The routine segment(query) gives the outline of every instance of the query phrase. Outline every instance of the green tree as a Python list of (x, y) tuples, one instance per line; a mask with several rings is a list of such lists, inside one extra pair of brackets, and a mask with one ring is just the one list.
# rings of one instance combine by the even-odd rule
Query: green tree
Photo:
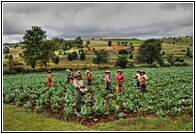
[(41, 63), (41, 66), (44, 66), (45, 68), (47, 67), (47, 63), (51, 61), (49, 60), (54, 58), (53, 57), (55, 56), (55, 53), (54, 52), (59, 49), (59, 47), (58, 43), (53, 40), (45, 40), (45, 41), (41, 43), (43, 44), (40, 44), (41, 53), (40, 54), (39, 59)]
[(193, 56), (192, 51), (191, 53), (190, 48), (187, 48), (187, 53), (186, 54), (187, 56), (192, 58)]
[(19, 57), (23, 57), (23, 54), (21, 53), (19, 53)]
[(130, 54), (129, 58), (132, 59), (133, 59), (133, 54)]
[(117, 56), (118, 58), (115, 64), (116, 67), (119, 67), (126, 68), (128, 63), (127, 57), (128, 59), (128, 55), (124, 54), (123, 55), (119, 55)]
[(77, 59), (78, 57), (78, 53), (75, 51), (72, 52), (73, 59)]
[(35, 26), (34, 27), (33, 25), (31, 30), (26, 30), (25, 35), (23, 37), (23, 44), (27, 45), (25, 46), (26, 50), (24, 51), (23, 52), (24, 57), (26, 62), (27, 62), (27, 64), (31, 65), (33, 69), (35, 69), (36, 63), (39, 59), (40, 55), (41, 55), (42, 51), (40, 48), (40, 47), (45, 39), (46, 39), (47, 35), (46, 37), (46, 31), (44, 31), (40, 28), (42, 27)]
[(90, 43), (90, 41), (88, 39), (85, 44), (85, 47), (88, 48), (88, 46)]
[(59, 56), (55, 56), (53, 59), (53, 62), (56, 64), (58, 64), (60, 60), (60, 57)]
[(110, 40), (108, 40), (108, 46), (111, 46), (112, 45), (112, 41)]
[(129, 53), (131, 54), (134, 50), (134, 46), (132, 45), (131, 45)]
[(84, 51), (84, 49), (79, 49), (81, 50), (78, 50), (79, 55), (81, 55)]
[(167, 59), (168, 63), (169, 63), (173, 66), (175, 62), (175, 56), (174, 58), (173, 54), (170, 54)]
[(13, 61), (13, 55), (9, 54), (11, 55), (8, 55), (8, 64), (11, 69), (12, 67), (14, 62)]
[(70, 41), (64, 40), (61, 45), (62, 46), (62, 50), (65, 51), (71, 49), (73, 47), (73, 43)]
[(9, 47), (4, 47), (3, 49), (3, 53), (6, 54), (10, 53), (9, 52)]
[(103, 63), (107, 63), (109, 60), (109, 56), (108, 52), (103, 49), (102, 49), (99, 51), (94, 50), (95, 56), (97, 57), (93, 58), (93, 62), (94, 64), (98, 64), (98, 68), (99, 68), (99, 64)]
[(86, 58), (86, 56), (84, 52), (85, 51), (81, 52), (80, 57), (81, 60), (85, 60)]
[(125, 49), (121, 49), (120, 51), (119, 49), (119, 54), (128, 54), (128, 51)]
[(58, 49), (62, 49), (63, 45), (64, 39), (60, 38), (56, 38), (58, 37), (54, 38), (51, 40), (52, 42), (53, 40), (54, 44), (55, 42), (58, 47)]
[(70, 61), (73, 60), (73, 56), (71, 52), (70, 54), (67, 55), (67, 59)]
[(138, 50), (138, 54), (136, 56), (137, 61), (146, 62), (149, 64), (151, 64), (156, 61), (161, 65), (165, 64), (163, 62), (163, 60), (160, 52), (162, 49), (162, 45), (160, 41), (156, 39), (149, 39), (145, 41), (140, 45), (140, 46)]
[(76, 47), (78, 48), (82, 48), (83, 42), (83, 41), (79, 35), (74, 41)]

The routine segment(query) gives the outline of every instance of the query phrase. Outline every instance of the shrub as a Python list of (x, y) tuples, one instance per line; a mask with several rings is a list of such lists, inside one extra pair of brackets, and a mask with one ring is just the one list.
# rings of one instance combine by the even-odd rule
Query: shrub
[(19, 65), (23, 65), (23, 63), (17, 62), (13, 62), (13, 64), (14, 66)]
[(133, 67), (134, 67), (134, 66), (133, 62), (130, 63), (126, 66), (130, 68)]
[(128, 51), (126, 49), (122, 49), (118, 51), (120, 52), (117, 54), (128, 54)]
[(186, 62), (182, 62), (182, 66), (188, 66), (190, 65)]
[(129, 57), (131, 59), (133, 59), (133, 55), (131, 53)]
[(157, 67), (159, 66), (155, 63), (151, 63), (153, 64), (149, 64), (148, 67), (152, 68), (153, 67)]
[(167, 67), (171, 67), (171, 63), (166, 63), (162, 66)]
[(176, 62), (175, 61), (174, 66), (182, 66), (182, 63), (180, 62)]
[(11, 69), (15, 70), (17, 73), (25, 73), (26, 71), (27, 70), (22, 67), (15, 67)]

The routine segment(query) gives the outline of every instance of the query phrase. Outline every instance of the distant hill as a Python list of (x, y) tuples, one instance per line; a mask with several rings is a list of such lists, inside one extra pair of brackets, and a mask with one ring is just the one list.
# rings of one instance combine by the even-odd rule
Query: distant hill
[(136, 38), (131, 38), (131, 40), (139, 40)]

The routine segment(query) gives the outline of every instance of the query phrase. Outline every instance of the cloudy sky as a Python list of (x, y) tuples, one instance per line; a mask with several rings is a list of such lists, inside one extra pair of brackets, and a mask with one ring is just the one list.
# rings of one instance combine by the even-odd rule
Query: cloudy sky
[(78, 3), (74, 2), (49, 3), (23, 2), (2, 2), (3, 12), (3, 21), (2, 19), (3, 27), (3, 43), (10, 43), (22, 41), (25, 31), (31, 29), (32, 26), (38, 26), (42, 28), (47, 34), (47, 39), (51, 39), (56, 37), (60, 38), (69, 39), (74, 39), (79, 36), (83, 39), (90, 38), (88, 39), (95, 38), (137, 38), (141, 39), (156, 38), (171, 37), (186, 36), (193, 35), (193, 2), (191, 3), (167, 2), (169, 3), (153, 2), (144, 2), (146, 3), (136, 2), (138, 3), (130, 2), (123, 3), (117, 2), (108, 2), (86, 3), (82, 2)]

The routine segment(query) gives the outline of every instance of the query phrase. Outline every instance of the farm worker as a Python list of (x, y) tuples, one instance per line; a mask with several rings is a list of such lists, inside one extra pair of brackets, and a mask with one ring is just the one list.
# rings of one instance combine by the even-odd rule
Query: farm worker
[(92, 73), (88, 70), (86, 70), (86, 77), (88, 81), (88, 86), (91, 86), (92, 84)]
[(136, 81), (137, 81), (136, 85), (139, 90), (140, 84), (140, 83), (138, 79), (139, 79), (140, 75), (140, 70), (137, 70), (136, 75)]
[(68, 76), (70, 80), (70, 82), (72, 85), (74, 81), (74, 77), (73, 72), (70, 71)]
[(81, 71), (79, 70), (75, 71), (78, 72), (80, 74), (81, 74), (80, 78), (82, 81), (82, 76)]
[(116, 91), (117, 94), (122, 93), (123, 95), (123, 87), (124, 81), (125, 79), (123, 73), (122, 75), (122, 70), (118, 70), (117, 73), (119, 74), (115, 77), (117, 78), (115, 79), (117, 84)]
[(148, 78), (143, 70), (140, 70), (140, 75), (138, 79), (140, 83), (140, 90), (142, 93), (146, 93), (147, 91), (146, 86), (146, 82), (148, 79)]
[(53, 87), (52, 78), (53, 74), (51, 70), (49, 70), (47, 75), (48, 81), (48, 87)]
[(66, 76), (68, 81), (66, 82), (70, 83), (70, 79), (69, 76), (71, 71), (68, 69), (66, 69)]
[(77, 112), (80, 111), (81, 107), (81, 104), (82, 106), (85, 102), (83, 97), (80, 91), (82, 89), (80, 88), (85, 88), (85, 86), (82, 80), (81, 79), (81, 73), (80, 75), (77, 71), (74, 75), (74, 79), (75, 77), (74, 82), (73, 84), (75, 88), (75, 103), (74, 114), (75, 114), (79, 113)]
[(106, 75), (104, 79), (106, 83), (106, 90), (111, 91), (112, 93), (113, 88), (112, 90), (111, 83), (111, 72), (108, 70), (106, 70), (105, 73)]

